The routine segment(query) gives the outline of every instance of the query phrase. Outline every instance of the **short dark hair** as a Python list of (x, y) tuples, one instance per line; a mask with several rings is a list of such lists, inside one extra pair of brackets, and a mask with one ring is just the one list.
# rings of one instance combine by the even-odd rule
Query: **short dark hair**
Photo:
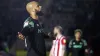
[(63, 32), (63, 28), (60, 26), (55, 26), (55, 28), (60, 29), (58, 30), (62, 33)]
[(75, 35), (77, 32), (80, 32), (82, 36), (82, 30), (80, 29), (76, 29), (74, 32)]

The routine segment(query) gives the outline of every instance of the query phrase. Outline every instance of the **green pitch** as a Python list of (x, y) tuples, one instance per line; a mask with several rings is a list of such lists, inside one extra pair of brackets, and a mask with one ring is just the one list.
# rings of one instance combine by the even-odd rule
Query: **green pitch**
[[(15, 56), (26, 56), (27, 52), (25, 51), (21, 51), (23, 50), (19, 51), (19, 49), (16, 53), (17, 55)], [(47, 52), (46, 55), (49, 56), (49, 52)]]
[(27, 52), (23, 50), (19, 50), (16, 52), (16, 56), (26, 56)]

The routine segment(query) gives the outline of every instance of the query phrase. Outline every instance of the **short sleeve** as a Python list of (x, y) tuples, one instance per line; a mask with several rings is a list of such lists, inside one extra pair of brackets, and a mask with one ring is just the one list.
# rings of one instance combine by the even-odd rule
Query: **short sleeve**
[(25, 22), (24, 23), (23, 28), (27, 27), (29, 24), (29, 22), (27, 21)]
[(32, 27), (33, 29), (34, 25), (34, 22), (28, 18), (29, 19), (26, 19), (24, 23), (23, 28), (27, 27), (31, 28)]
[(82, 38), (82, 40), (84, 44), (84, 46), (87, 46), (87, 44), (86, 40), (83, 40)]

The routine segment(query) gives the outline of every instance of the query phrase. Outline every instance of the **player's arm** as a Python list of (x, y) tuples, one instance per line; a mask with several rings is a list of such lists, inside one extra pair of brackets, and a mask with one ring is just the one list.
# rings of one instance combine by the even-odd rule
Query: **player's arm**
[(52, 56), (53, 54), (53, 48), (54, 50), (53, 45), (50, 51), (49, 56)]
[(71, 52), (72, 48), (72, 44), (73, 40), (70, 40), (68, 46), (69, 49), (67, 53), (67, 56), (69, 56)]
[(62, 40), (62, 52), (61, 56), (64, 56), (65, 55), (66, 47), (66, 39), (64, 37)]
[(46, 32), (45, 34), (44, 29), (42, 33), (45, 39), (46, 38), (50, 38), (50, 37)]
[(24, 24), (23, 28), (20, 33), (19, 31), (18, 34), (19, 39), (25, 40), (24, 39), (26, 38), (24, 37), (28, 35), (30, 31), (34, 29), (34, 23), (33, 22), (25, 21)]
[(50, 51), (49, 56), (53, 56), (54, 45), (52, 44), (51, 50)]
[(27, 35), (29, 31), (28, 26), (28, 24), (26, 27), (22, 27), (24, 28), (20, 31), (22, 32), (18, 32), (18, 37), (19, 39), (24, 40), (26, 35)]
[(87, 55), (89, 51), (87, 47), (87, 43), (86, 40), (83, 40), (85, 51), (85, 52)]

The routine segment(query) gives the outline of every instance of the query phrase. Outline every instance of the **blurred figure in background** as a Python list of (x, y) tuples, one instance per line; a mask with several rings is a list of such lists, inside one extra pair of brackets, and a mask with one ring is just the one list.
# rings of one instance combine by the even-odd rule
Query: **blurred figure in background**
[(51, 49), (50, 52), (49, 56), (64, 56), (66, 49), (66, 38), (62, 33), (63, 30), (61, 26), (57, 26), (55, 27), (54, 28), (54, 32), (55, 40), (53, 40), (53, 44)]
[(74, 33), (75, 35), (75, 39), (73, 39), (69, 42), (69, 46), (68, 46), (70, 50), (70, 51), (72, 54), (72, 56), (86, 56), (84, 55), (88, 53), (87, 44), (86, 40), (85, 40), (81, 38), (82, 36), (82, 31), (80, 29), (76, 29)]
[(9, 49), (7, 44), (1, 36), (0, 38), (0, 56), (9, 56)]

